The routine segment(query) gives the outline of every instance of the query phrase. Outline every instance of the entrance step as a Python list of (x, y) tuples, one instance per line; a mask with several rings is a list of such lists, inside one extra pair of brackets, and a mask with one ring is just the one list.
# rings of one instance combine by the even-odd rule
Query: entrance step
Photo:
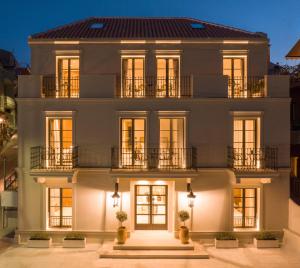
[(198, 249), (196, 250), (162, 250), (164, 251), (158, 250), (104, 250), (100, 251), (99, 257), (101, 258), (124, 259), (207, 259), (210, 257), (209, 256), (205, 250)]
[(114, 251), (115, 250), (194, 250), (194, 245), (192, 241), (190, 240), (188, 244), (182, 244), (179, 240), (175, 239), (173, 239), (169, 241), (156, 241), (158, 242), (144, 240), (146, 241), (137, 241), (129, 239), (128, 239), (125, 244), (117, 244), (116, 240), (113, 246)]

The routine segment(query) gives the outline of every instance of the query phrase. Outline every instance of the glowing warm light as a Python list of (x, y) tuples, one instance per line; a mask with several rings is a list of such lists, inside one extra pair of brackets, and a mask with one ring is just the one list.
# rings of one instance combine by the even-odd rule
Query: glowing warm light
[(44, 184), (46, 182), (46, 178), (44, 177), (38, 177), (37, 179), (37, 183)]
[(146, 40), (121, 40), (120, 43), (123, 44), (145, 44), (146, 42)]
[(262, 184), (266, 184), (271, 183), (271, 178), (261, 178), (260, 181)]
[(141, 185), (148, 185), (151, 183), (149, 181), (145, 180), (142, 180), (138, 181), (138, 184)]
[(247, 40), (224, 40), (223, 43), (226, 44), (247, 44), (250, 42)]
[(181, 44), (181, 40), (156, 40), (155, 43), (158, 44)]

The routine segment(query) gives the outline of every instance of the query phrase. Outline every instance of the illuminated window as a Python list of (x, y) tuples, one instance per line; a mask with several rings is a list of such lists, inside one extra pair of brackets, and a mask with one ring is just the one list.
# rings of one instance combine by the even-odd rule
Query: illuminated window
[(156, 93), (157, 97), (178, 97), (180, 96), (179, 89), (179, 58), (157, 58), (157, 78)]
[(234, 121), (233, 137), (234, 157), (234, 166), (244, 166), (253, 167), (259, 168), (260, 162), (260, 122), (259, 118), (248, 119), (244, 118), (235, 118)]
[(122, 118), (121, 121), (121, 159), (123, 167), (138, 166), (144, 167), (146, 165), (145, 154), (145, 119), (126, 119)]
[(144, 58), (122, 58), (122, 96), (125, 97), (143, 97), (145, 96), (144, 77)]
[(184, 141), (184, 118), (160, 118), (160, 148), (159, 167), (167, 167), (171, 166), (178, 167), (183, 167), (185, 158)]
[(72, 166), (73, 133), (72, 120), (71, 118), (48, 118), (48, 145), (47, 152), (48, 166)]
[(48, 190), (49, 218), (49, 227), (71, 227), (72, 225), (72, 189), (70, 188), (49, 188)]
[(257, 224), (257, 189), (255, 188), (235, 188), (234, 190), (233, 188), (234, 208), (234, 228), (255, 228)]
[(79, 96), (79, 58), (77, 57), (71, 58), (73, 57), (60, 58), (60, 56), (57, 60), (57, 84), (56, 97), (63, 98), (78, 98)]
[(229, 77), (228, 84), (228, 96), (231, 97), (237, 97), (235, 98), (243, 97), (247, 97), (247, 78), (245, 57), (231, 57), (233, 58), (228, 57), (224, 57), (223, 60), (223, 75), (227, 75)]

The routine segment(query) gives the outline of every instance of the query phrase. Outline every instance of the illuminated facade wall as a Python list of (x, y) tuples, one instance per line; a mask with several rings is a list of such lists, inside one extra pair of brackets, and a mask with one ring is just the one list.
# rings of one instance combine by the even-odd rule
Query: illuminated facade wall
[[(112, 232), (118, 227), (113, 213), (121, 207), (113, 207), (114, 182), (119, 178), (120, 206), (130, 215), (126, 225), (133, 231), (137, 229), (135, 217), (136, 204), (135, 193), (136, 185), (167, 185), (167, 202), (158, 194), (152, 194), (160, 207), (156, 209), (163, 215), (167, 212), (166, 218), (156, 217), (168, 231), (176, 231), (178, 224), (176, 212), (181, 209), (188, 209), (193, 217), (188, 223), (192, 232), (215, 232), (250, 227), (254, 230), (263, 229), (280, 230), (287, 226), (288, 211), (289, 171), (289, 106), (287, 78), (266, 77), (267, 98), (249, 98), (248, 91), (239, 91), (239, 99), (228, 98), (229, 91), (235, 92), (237, 87), (229, 87), (226, 75), (248, 77), (267, 75), (268, 42), (226, 43), (220, 42), (209, 43), (153, 44), (104, 43), (84, 44), (31, 44), (32, 54), (32, 75), (27, 78), (20, 78), (19, 119), (19, 177), (20, 182), (19, 203), (19, 231), (25, 231), (65, 226), (77, 230), (95, 232)], [(47, 161), (44, 168), (58, 162), (65, 165), (65, 170), (36, 170), (31, 169), (30, 148), (35, 146), (46, 146)], [(261, 170), (264, 159), (252, 159), (255, 149), (275, 145), (278, 149), (278, 170)], [(41, 98), (41, 76), (59, 73), (55, 85), (73, 92), (73, 98), (66, 94)], [(234, 147), (242, 158), (234, 158), (233, 165), (252, 165), (255, 171), (234, 172), (228, 167), (227, 146)], [(182, 75), (191, 75), (193, 98), (180, 96), (177, 91), (176, 85)], [(186, 169), (188, 162), (179, 149), (193, 147), (197, 150), (196, 165), (191, 169)], [(147, 76), (156, 77), (158, 91), (147, 99), (146, 92)], [(186, 185), (189, 178), (196, 197), (193, 209), (188, 207)], [(111, 147), (122, 148), (117, 168), (112, 168)], [(150, 171), (149, 152), (151, 148), (153, 156), (151, 164), (160, 167), (173, 165), (177, 169)], [(78, 145), (78, 166), (73, 170), (66, 169), (72, 162), (72, 149)], [(120, 82), (125, 90), (116, 97), (119, 76), (124, 78)], [(244, 204), (249, 201), (253, 208), (246, 210)], [(147, 210), (148, 203), (142, 208), (138, 208), (141, 214)], [(127, 168), (132, 166), (146, 169), (138, 171)], [(53, 226), (48, 225), (53, 214)], [(78, 75), (79, 85), (73, 82)], [(147, 217), (138, 217), (142, 222)], [(246, 80), (235, 80), (242, 84)]]

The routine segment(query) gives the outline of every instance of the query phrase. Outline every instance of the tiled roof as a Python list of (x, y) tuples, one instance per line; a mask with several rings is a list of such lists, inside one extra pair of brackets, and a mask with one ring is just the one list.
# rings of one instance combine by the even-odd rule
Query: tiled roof
[[(167, 39), (179, 39), (202, 38), (239, 38), (243, 39), (254, 38), (265, 38), (267, 37), (259, 33), (255, 33), (230, 27), (207, 22), (201, 20), (189, 18), (150, 18), (134, 18), (118, 17), (114, 18), (102, 17), (92, 17), (79, 21), (75, 22), (40, 33), (34, 34), (29, 38), (34, 39), (74, 39), (97, 38), (105, 38), (109, 39), (113, 38), (142, 39)], [(194, 23), (202, 24), (204, 27), (200, 29), (195, 29), (190, 25)], [(99, 23), (103, 24), (103, 28), (95, 29), (91, 27), (94, 23)]]
[(289, 52), (286, 56), (287, 59), (300, 59), (300, 38), (297, 43), (294, 46)]

